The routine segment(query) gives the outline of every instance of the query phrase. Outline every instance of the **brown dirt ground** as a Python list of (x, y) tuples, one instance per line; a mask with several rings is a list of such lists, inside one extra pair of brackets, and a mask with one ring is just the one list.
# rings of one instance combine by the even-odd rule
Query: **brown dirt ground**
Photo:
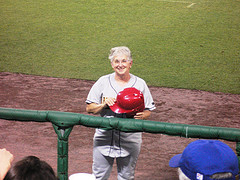
[[(0, 107), (9, 108), (40, 110), (50, 110), (81, 113), (86, 115), (85, 108), (85, 99), (90, 89), (94, 82), (75, 79), (68, 79), (47, 77), (1, 72), (0, 75)], [(157, 107), (157, 108), (152, 114), (150, 120), (175, 123), (179, 123), (210, 126), (216, 126), (236, 128), (240, 128), (240, 95), (207, 92), (203, 91), (154, 87), (149, 87)], [(19, 160), (28, 155), (34, 155), (39, 157), (46, 161), (57, 171), (57, 136), (50, 123), (24, 122), (0, 120), (0, 148), (5, 148), (11, 151), (15, 157), (14, 162)], [(190, 139), (157, 134), (143, 133), (143, 141), (141, 153), (137, 163), (135, 180), (177, 180), (176, 170), (168, 166), (169, 159), (174, 155), (182, 152), (186, 145), (197, 139)], [(82, 126), (75, 126), (69, 137), (69, 174), (81, 172), (91, 173), (92, 155), (92, 140), (95, 129)], [(114, 166), (110, 179), (116, 179), (116, 166)], [(235, 151), (236, 143), (232, 142), (224, 141)]]

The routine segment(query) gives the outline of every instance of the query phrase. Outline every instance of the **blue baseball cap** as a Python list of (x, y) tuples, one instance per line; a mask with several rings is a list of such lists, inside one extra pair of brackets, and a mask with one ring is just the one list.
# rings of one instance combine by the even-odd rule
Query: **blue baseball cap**
[(210, 176), (217, 173), (232, 173), (234, 177), (225, 180), (235, 180), (235, 176), (238, 175), (239, 171), (238, 163), (238, 159), (236, 155), (230, 147), (226, 144), (220, 141), (216, 140), (196, 140), (188, 145), (185, 149), (182, 154), (179, 154), (171, 158), (169, 162), (169, 167), (179, 167), (186, 176), (192, 180), (212, 180)]

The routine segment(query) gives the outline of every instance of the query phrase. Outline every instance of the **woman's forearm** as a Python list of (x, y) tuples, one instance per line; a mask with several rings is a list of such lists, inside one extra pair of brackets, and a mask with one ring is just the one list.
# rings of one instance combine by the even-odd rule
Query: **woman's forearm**
[(102, 104), (90, 103), (92, 104), (87, 104), (86, 109), (87, 112), (90, 113), (97, 114), (101, 112), (102, 110), (102, 109), (106, 108), (107, 105), (106, 104)]

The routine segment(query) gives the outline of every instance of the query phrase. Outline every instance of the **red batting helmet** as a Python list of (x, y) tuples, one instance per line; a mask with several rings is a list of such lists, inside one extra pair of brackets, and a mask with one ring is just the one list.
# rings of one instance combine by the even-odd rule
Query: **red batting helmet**
[(131, 87), (132, 88), (126, 88), (122, 91), (118, 93), (117, 97), (116, 102), (113, 106), (110, 106), (110, 109), (116, 113), (125, 113), (129, 115), (134, 115), (138, 112), (142, 112), (143, 111), (145, 107), (144, 102), (144, 98), (143, 93), (135, 88)]

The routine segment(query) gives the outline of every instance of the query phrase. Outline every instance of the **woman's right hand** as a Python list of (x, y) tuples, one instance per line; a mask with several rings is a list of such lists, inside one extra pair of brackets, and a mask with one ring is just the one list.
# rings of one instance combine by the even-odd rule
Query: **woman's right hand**
[(86, 110), (89, 114), (90, 113), (96, 114), (100, 113), (103, 109), (109, 107), (107, 106), (112, 106), (116, 101), (116, 99), (114, 98), (108, 98), (101, 104), (94, 103), (88, 104), (87, 103)]
[(104, 103), (108, 106), (113, 106), (115, 104), (116, 100), (117, 99), (113, 98), (110, 97), (106, 99)]

